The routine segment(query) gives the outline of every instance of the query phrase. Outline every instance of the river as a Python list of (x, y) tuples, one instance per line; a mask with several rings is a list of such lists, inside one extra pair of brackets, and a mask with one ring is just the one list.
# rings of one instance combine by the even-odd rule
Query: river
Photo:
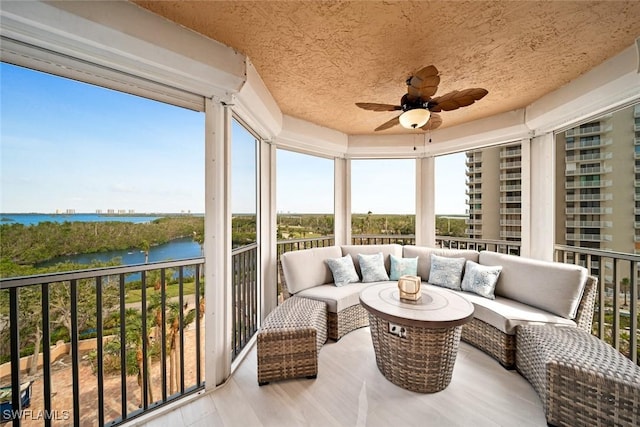
[[(28, 226), (47, 221), (52, 222), (101, 222), (114, 221), (140, 223), (149, 222), (168, 215), (159, 214), (149, 215), (128, 215), (80, 214), (41, 214), (37, 213), (27, 214), (16, 214), (0, 213), (2, 220), (1, 225), (18, 223)], [(194, 258), (202, 256), (201, 246), (191, 238), (176, 239), (165, 244), (150, 247), (148, 262), (167, 261)], [(81, 264), (89, 264), (92, 260), (107, 261), (117, 257), (121, 258), (122, 265), (141, 264), (145, 262), (145, 253), (139, 249), (81, 254), (55, 258), (39, 264), (37, 266), (48, 266), (62, 262), (69, 262)]]
[[(201, 248), (199, 244), (190, 238), (183, 238), (173, 240), (165, 244), (150, 247), (148, 262), (154, 262), (176, 260), (194, 258), (202, 256)], [(145, 263), (145, 252), (139, 249), (134, 250), (114, 251), (65, 256), (52, 259), (37, 265), (39, 267), (52, 265), (63, 262), (69, 262), (81, 264), (90, 264), (92, 260), (102, 261), (105, 262), (120, 256), (122, 265), (132, 265)]]

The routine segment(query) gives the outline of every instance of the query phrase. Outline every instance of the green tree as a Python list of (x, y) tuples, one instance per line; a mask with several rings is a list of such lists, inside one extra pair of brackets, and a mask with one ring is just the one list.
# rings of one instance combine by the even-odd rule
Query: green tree
[[(142, 331), (142, 317), (139, 310), (134, 308), (127, 308), (124, 313), (125, 329), (125, 337), (118, 335), (106, 342), (103, 351), (103, 359), (104, 373), (109, 374), (120, 373), (121, 348), (124, 344), (125, 350), (125, 366), (126, 370), (125, 375), (129, 376), (136, 375), (140, 389), (140, 397), (139, 406), (142, 407), (144, 402), (143, 399), (143, 373), (144, 369), (143, 340), (146, 340), (147, 348), (147, 366), (151, 367), (151, 360), (159, 354), (158, 344), (151, 341), (148, 336), (143, 336)], [(144, 380), (147, 382), (148, 398), (147, 404), (154, 401), (150, 373), (150, 369), (147, 369)], [(95, 374), (96, 372), (97, 351), (93, 350), (88, 356)], [(113, 326), (119, 326), (119, 317), (118, 312), (113, 312)]]
[(620, 284), (622, 287), (622, 291), (624, 295), (624, 300), (623, 307), (627, 307), (628, 306), (627, 297), (627, 293), (629, 288), (630, 282), (629, 278), (627, 277), (621, 279)]

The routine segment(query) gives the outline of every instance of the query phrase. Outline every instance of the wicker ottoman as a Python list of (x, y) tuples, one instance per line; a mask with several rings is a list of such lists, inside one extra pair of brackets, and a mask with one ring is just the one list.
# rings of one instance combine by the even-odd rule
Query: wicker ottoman
[(286, 300), (267, 316), (257, 335), (257, 375), (259, 385), (264, 385), (271, 381), (299, 377), (316, 378), (318, 369), (317, 355), (327, 338), (327, 312), (326, 303), (319, 301), (294, 296)]
[(547, 424), (559, 426), (592, 426), (599, 425), (636, 426), (640, 425), (640, 368), (612, 347), (589, 333), (577, 328), (535, 325), (519, 327), (517, 331), (516, 360), (516, 368), (532, 385), (541, 399), (544, 406)]

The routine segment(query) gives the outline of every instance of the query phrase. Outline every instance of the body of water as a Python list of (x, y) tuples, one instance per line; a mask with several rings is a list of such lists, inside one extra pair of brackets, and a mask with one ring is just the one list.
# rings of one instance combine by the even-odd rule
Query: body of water
[(35, 225), (41, 222), (54, 222), (58, 223), (69, 222), (123, 222), (142, 223), (154, 221), (156, 219), (164, 217), (163, 215), (122, 215), (92, 214), (88, 213), (78, 214), (46, 214), (36, 213), (22, 214), (0, 213), (0, 224), (12, 224)]
[[(155, 215), (117, 215), (95, 214), (42, 214), (38, 213), (18, 214), (0, 213), (1, 224), (22, 224), (26, 226), (35, 225), (41, 222), (106, 222), (113, 221), (139, 223), (150, 222), (165, 216), (161, 214)], [(145, 263), (145, 253), (140, 249), (131, 249), (129, 250), (81, 254), (56, 258), (39, 264), (36, 266), (48, 266), (63, 262), (69, 262), (81, 264), (88, 264), (95, 260), (105, 262), (117, 257), (121, 258), (121, 265), (131, 265)], [(148, 262), (167, 261), (194, 258), (202, 256), (201, 246), (191, 238), (176, 239), (165, 244), (150, 247)], [(177, 214), (167, 214), (172, 216)]]
[[(81, 264), (89, 264), (94, 260), (105, 262), (109, 261), (117, 257), (121, 258), (121, 265), (128, 265), (141, 264), (145, 263), (145, 256), (144, 251), (137, 249), (120, 251), (113, 251), (94, 253), (82, 254), (60, 257), (38, 264), (39, 267), (48, 266), (63, 262), (69, 262)], [(167, 261), (202, 257), (201, 246), (191, 238), (183, 238), (173, 240), (165, 244), (150, 247), (148, 262), (152, 262)]]

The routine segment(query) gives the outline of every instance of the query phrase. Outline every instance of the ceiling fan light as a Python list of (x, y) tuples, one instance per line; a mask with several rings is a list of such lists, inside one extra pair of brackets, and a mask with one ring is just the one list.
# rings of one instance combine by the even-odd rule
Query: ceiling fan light
[(399, 117), (400, 124), (404, 127), (410, 129), (414, 129), (419, 128), (423, 126), (427, 123), (429, 119), (431, 114), (429, 110), (422, 108), (415, 108), (402, 113)]

